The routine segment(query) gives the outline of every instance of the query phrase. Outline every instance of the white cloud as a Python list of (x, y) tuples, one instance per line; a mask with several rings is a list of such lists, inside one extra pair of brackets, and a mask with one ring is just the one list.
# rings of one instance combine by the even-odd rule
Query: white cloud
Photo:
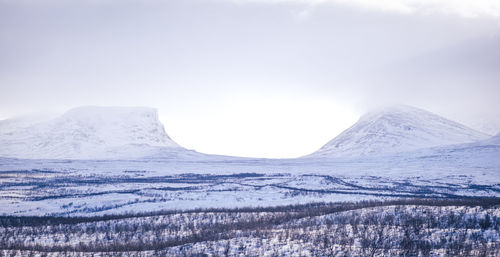
[(457, 15), (468, 18), (481, 17), (500, 18), (500, 0), (232, 0), (233, 2), (242, 3), (256, 3), (279, 4), (294, 4), (310, 6), (333, 5), (340, 5), (384, 11), (404, 13), (431, 14), (436, 14)]
[[(211, 0), (214, 1), (227, 1), (242, 4), (249, 4), (253, 3), (264, 4), (287, 4), (300, 5), (308, 7), (315, 7), (327, 5), (338, 5), (382, 11), (405, 13), (426, 14), (437, 14), (456, 15), (468, 18), (482, 17), (495, 18), (500, 18), (500, 0)], [(0, 0), (0, 3), (20, 3), (29, 4), (65, 3), (68, 1), (60, 0)], [(92, 4), (113, 3), (123, 3), (142, 2), (138, 0), (81, 0), (76, 2), (80, 2)], [(303, 12), (298, 12), (299, 16), (309, 15), (310, 9), (307, 9)], [(168, 2), (168, 0), (155, 0), (151, 2)]]

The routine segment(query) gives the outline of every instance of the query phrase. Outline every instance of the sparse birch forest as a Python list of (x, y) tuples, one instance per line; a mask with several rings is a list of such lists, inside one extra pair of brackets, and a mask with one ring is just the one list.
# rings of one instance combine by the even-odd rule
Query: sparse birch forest
[(471, 198), (467, 199), (410, 199), (379, 201), (364, 201), (353, 203), (320, 203), (263, 208), (219, 209), (203, 209), (188, 211), (163, 211), (114, 215), (81, 217), (26, 217), (4, 216), (0, 218), (0, 256), (500, 256), (500, 200), (496, 198)]

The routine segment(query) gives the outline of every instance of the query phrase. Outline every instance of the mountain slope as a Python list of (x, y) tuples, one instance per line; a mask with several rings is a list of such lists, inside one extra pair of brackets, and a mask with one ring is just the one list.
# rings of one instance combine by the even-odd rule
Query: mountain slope
[(14, 130), (0, 131), (0, 156), (22, 158), (68, 158), (72, 159), (103, 158), (136, 157), (148, 154), (156, 148), (183, 149), (168, 136), (158, 119), (156, 110), (151, 108), (137, 107), (80, 107), (71, 110), (54, 119)]
[(496, 145), (500, 145), (500, 133), (497, 134), (488, 139), (483, 142), (485, 144)]
[(307, 157), (352, 157), (374, 155), (379, 155), (409, 151), (422, 148), (453, 144), (468, 143), (488, 138), (488, 135), (482, 133), (466, 127), (460, 124), (426, 111), (413, 107), (402, 105), (397, 105), (371, 112), (361, 117), (358, 122), (322, 147), (322, 148)]

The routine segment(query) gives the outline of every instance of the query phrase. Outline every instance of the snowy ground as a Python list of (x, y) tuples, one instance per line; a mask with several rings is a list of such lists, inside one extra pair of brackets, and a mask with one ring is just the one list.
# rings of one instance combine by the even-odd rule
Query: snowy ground
[(396, 197), (425, 197), (448, 198), (484, 196), (500, 197), (500, 146), (467, 145), (462, 147), (440, 148), (377, 158), (339, 159), (315, 159), (311, 158), (282, 160), (251, 159), (216, 157), (203, 159), (181, 158), (165, 158), (130, 160), (38, 160), (0, 159), (0, 215), (91, 215), (168, 209), (172, 210), (219, 207), (272, 206), (298, 203), (352, 201), (367, 199), (390, 199)]

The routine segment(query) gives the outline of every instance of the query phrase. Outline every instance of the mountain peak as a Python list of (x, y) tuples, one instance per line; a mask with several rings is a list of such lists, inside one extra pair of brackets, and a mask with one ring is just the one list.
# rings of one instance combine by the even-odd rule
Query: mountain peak
[(449, 120), (427, 111), (415, 107), (404, 105), (395, 105), (374, 110), (362, 116), (357, 123), (326, 144), (316, 152), (309, 156), (314, 157), (349, 157), (386, 154), (398, 152), (410, 151), (415, 149), (445, 145), (471, 142), (481, 140), (487, 138), (487, 135), (469, 128), (456, 122)]
[(360, 117), (360, 121), (365, 119), (367, 120), (374, 119), (386, 116), (393, 116), (406, 117), (411, 116), (422, 115), (427, 116), (432, 113), (419, 108), (407, 105), (399, 104), (391, 105), (379, 107), (372, 110), (366, 113)]

